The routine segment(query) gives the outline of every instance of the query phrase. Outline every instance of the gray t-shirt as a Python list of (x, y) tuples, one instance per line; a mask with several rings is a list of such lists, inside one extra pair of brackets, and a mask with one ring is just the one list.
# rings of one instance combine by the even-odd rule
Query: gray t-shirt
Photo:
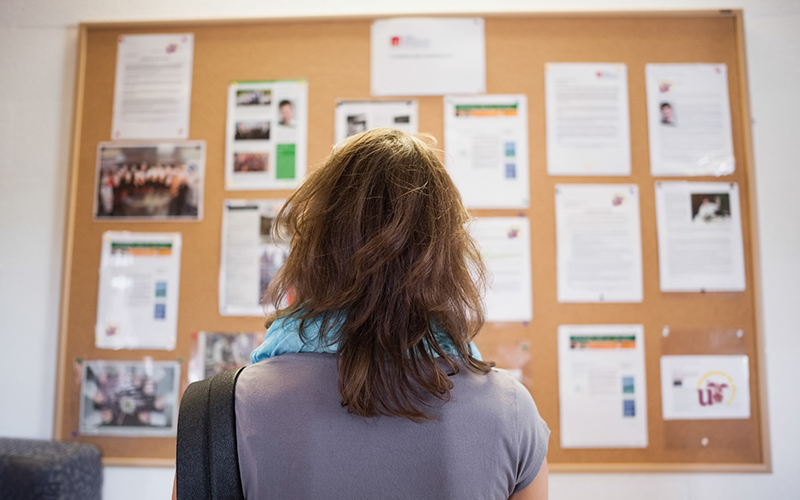
[(337, 384), (337, 360), (334, 354), (301, 353), (283, 355), (260, 362), (245, 369), (239, 377), (236, 388), (236, 409), (238, 454), (245, 496), (249, 499), (437, 499), (504, 499), (528, 486), (536, 476), (546, 455), (549, 431), (527, 389), (502, 370), (493, 370), (486, 375), (476, 374), (464, 368), (452, 377), (454, 385), (449, 402), (435, 404), (428, 412), (435, 420), (416, 423), (404, 418), (383, 416), (366, 418), (351, 414), (342, 406)]

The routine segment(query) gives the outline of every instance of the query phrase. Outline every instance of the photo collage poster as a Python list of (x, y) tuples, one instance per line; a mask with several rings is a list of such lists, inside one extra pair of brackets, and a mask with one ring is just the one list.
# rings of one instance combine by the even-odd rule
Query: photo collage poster
[(261, 82), (232, 82), (228, 88), (228, 99), (225, 164), (225, 188), (230, 190), (294, 189), (306, 174), (308, 111), (308, 86), (306, 80), (286, 80)]

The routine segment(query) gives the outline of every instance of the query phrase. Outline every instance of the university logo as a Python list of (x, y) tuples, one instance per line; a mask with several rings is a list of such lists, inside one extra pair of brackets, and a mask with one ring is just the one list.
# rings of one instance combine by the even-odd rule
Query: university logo
[(723, 404), (730, 405), (736, 394), (736, 386), (731, 376), (721, 371), (712, 371), (703, 375), (698, 382), (697, 387), (700, 406), (711, 406)]
[(402, 36), (390, 36), (390, 46), (395, 47), (401, 47), (409, 49), (425, 49), (430, 48), (431, 40), (426, 38), (419, 38), (412, 35), (406, 35)]
[(617, 79), (621, 76), (617, 73), (605, 71), (597, 71), (596, 73), (596, 77), (599, 78), (604, 78)]

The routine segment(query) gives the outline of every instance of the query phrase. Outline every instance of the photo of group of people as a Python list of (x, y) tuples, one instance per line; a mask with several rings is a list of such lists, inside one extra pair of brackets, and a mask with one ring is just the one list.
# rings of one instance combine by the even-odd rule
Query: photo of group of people
[(175, 436), (177, 427), (176, 421), (180, 367), (178, 362), (128, 361), (84, 361), (82, 365), (82, 380), (80, 420), (80, 430), (82, 434), (122, 435), (135, 436)]
[(202, 140), (178, 144), (158, 143), (126, 146), (110, 143), (101, 143), (98, 150), (96, 181), (96, 194), (94, 214), (95, 218), (135, 218), (156, 219), (177, 217), (201, 220), (204, 177), (205, 147)]
[(250, 89), (246, 90), (239, 90), (236, 94), (236, 106), (269, 106), (272, 102), (271, 89)]
[(269, 140), (270, 136), (270, 125), (268, 121), (239, 121), (236, 125), (236, 129), (235, 140)]
[(234, 172), (264, 172), (267, 168), (269, 155), (265, 152), (261, 153), (234, 153)]
[(207, 378), (228, 370), (250, 365), (250, 355), (263, 339), (265, 333), (237, 333), (233, 334), (223, 333), (199, 332), (197, 336), (197, 344), (189, 365), (189, 381), (193, 382)]
[(730, 195), (727, 193), (691, 193), (692, 213), (692, 221), (696, 223), (711, 223), (729, 220), (731, 216), (730, 203)]

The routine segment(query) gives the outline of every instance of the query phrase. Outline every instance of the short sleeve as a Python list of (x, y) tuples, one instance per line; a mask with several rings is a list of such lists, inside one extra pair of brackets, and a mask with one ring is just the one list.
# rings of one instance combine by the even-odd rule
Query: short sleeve
[(516, 383), (517, 429), (518, 448), (517, 463), (517, 475), (513, 494), (525, 489), (536, 477), (546, 457), (550, 432), (549, 428), (539, 414), (533, 398), (525, 387), (521, 383)]

